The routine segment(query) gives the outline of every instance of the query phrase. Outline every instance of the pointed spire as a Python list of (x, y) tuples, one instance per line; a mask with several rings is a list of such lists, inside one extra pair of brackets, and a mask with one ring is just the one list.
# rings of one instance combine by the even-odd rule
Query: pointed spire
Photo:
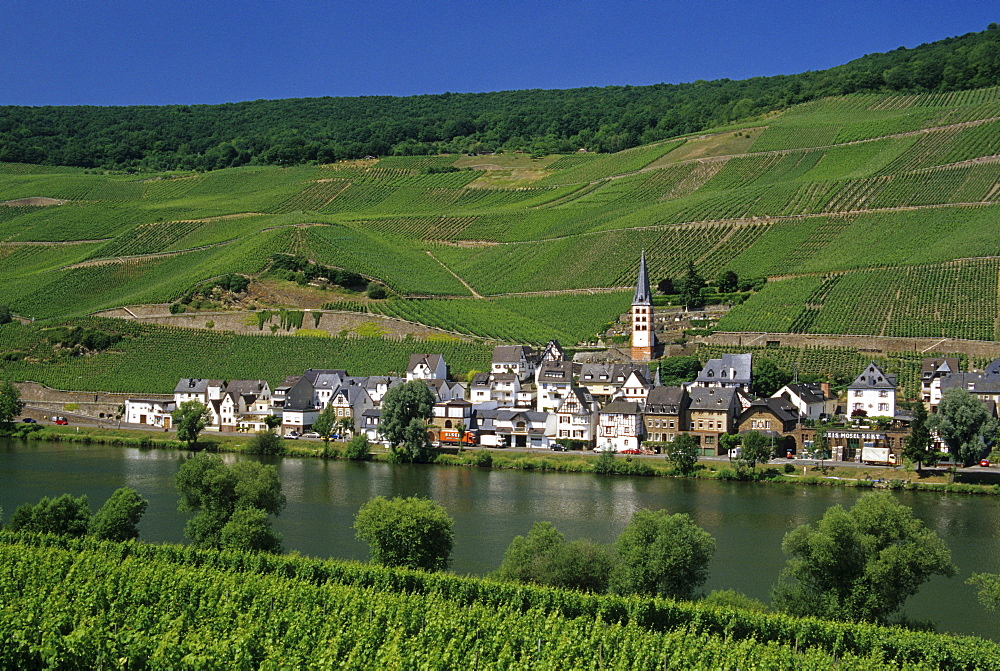
[(636, 290), (632, 305), (652, 305), (652, 295), (649, 282), (645, 259), (645, 254), (643, 249), (641, 257)]

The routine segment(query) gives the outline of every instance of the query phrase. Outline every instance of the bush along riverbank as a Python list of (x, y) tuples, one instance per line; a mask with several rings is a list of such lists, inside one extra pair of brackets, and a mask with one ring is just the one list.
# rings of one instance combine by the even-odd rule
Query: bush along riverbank
[[(665, 458), (581, 452), (536, 454), (495, 449), (467, 449), (439, 451), (430, 463), (449, 466), (645, 477), (682, 477), (777, 484), (871, 488), (987, 495), (1000, 495), (1000, 485), (952, 481), (957, 476), (943, 470), (926, 469), (919, 473), (898, 468), (873, 468), (838, 467), (825, 463), (762, 465), (752, 469), (739, 469), (731, 463), (703, 460), (697, 464), (691, 475), (682, 474)], [(267, 441), (274, 447), (268, 450), (259, 449), (264, 441), (256, 441), (253, 434), (203, 433), (196, 444), (197, 450), (231, 453), (391, 462), (393, 457), (387, 450), (374, 446), (368, 453), (349, 450), (347, 443), (288, 440)], [(172, 433), (88, 427), (44, 426), (26, 424), (0, 432), (0, 436), (29, 441), (60, 442), (154, 449), (186, 450), (187, 446)]]

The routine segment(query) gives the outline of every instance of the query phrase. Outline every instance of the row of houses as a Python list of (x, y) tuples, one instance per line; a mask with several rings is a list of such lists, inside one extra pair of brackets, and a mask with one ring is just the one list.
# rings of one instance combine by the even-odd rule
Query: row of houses
[[(704, 455), (723, 454), (722, 435), (759, 430), (793, 451), (807, 445), (810, 439), (803, 431), (803, 420), (827, 420), (839, 411), (838, 399), (826, 384), (799, 383), (786, 385), (769, 398), (756, 398), (751, 394), (752, 354), (726, 354), (707, 363), (693, 382), (682, 386), (662, 386), (645, 363), (578, 363), (568, 360), (556, 340), (538, 350), (529, 346), (498, 346), (494, 350), (489, 372), (476, 374), (466, 383), (449, 380), (447, 364), (441, 354), (412, 354), (404, 376), (352, 376), (342, 369), (308, 369), (300, 375), (289, 376), (272, 390), (266, 380), (230, 380), (186, 378), (179, 381), (171, 399), (129, 399), (126, 405), (126, 422), (170, 428), (172, 411), (184, 401), (196, 400), (208, 406), (212, 429), (222, 432), (252, 432), (266, 429), (268, 417), (279, 417), (282, 431), (307, 432), (324, 408), (332, 405), (354, 434), (362, 433), (380, 442), (381, 401), (389, 389), (406, 381), (421, 380), (427, 384), (435, 401), (430, 429), (433, 439), (443, 444), (463, 442), (492, 447), (550, 448), (557, 444), (616, 451), (639, 450), (645, 443), (666, 444), (684, 432), (696, 438)], [(866, 409), (867, 414), (895, 416), (895, 377), (883, 373), (873, 362), (848, 389), (848, 410)]]

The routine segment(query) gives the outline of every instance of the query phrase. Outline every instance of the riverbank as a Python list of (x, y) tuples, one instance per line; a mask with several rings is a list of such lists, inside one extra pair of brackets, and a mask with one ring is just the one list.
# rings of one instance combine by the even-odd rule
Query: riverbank
[[(453, 449), (439, 452), (432, 463), (436, 465), (547, 472), (590, 473), (601, 475), (688, 478), (816, 486), (866, 488), (990, 495), (1000, 495), (1000, 485), (963, 481), (953, 482), (951, 472), (928, 468), (920, 472), (896, 468), (862, 468), (830, 465), (836, 462), (804, 462), (764, 465), (750, 471), (740, 472), (728, 461), (700, 460), (693, 475), (682, 475), (664, 458), (624, 455), (604, 456), (586, 452), (548, 453), (537, 454), (496, 449)], [(175, 432), (129, 430), (109, 428), (34, 425), (29, 431), (22, 425), (8, 436), (29, 441), (65, 442), (151, 449), (187, 450), (187, 444), (177, 439)], [(345, 459), (345, 443), (331, 441), (327, 449), (321, 442), (292, 440), (283, 440), (281, 456), (329, 459)], [(197, 445), (199, 450), (229, 453), (256, 454), (249, 449), (252, 434), (202, 433)], [(368, 460), (379, 462), (390, 462), (388, 450), (375, 447)], [(955, 477), (960, 480), (974, 475), (959, 472)]]

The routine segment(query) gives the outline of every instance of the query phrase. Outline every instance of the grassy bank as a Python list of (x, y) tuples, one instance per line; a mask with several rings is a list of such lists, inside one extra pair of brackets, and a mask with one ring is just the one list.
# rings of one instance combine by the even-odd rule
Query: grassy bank
[[(701, 460), (692, 476), (683, 476), (664, 458), (643, 458), (619, 455), (608, 457), (582, 452), (535, 454), (497, 450), (474, 449), (457, 452), (453, 450), (440, 452), (432, 463), (439, 465), (548, 472), (587, 473), (602, 475), (653, 477), (684, 477), (790, 485), (872, 488), (988, 495), (1000, 495), (1000, 485), (970, 482), (952, 482), (949, 472), (926, 469), (920, 473), (897, 468), (859, 468), (812, 464), (771, 465), (740, 473), (731, 463)], [(186, 444), (176, 439), (175, 432), (122, 430), (110, 428), (51, 426), (28, 431), (18, 430), (11, 437), (34, 441), (65, 442), (156, 449), (186, 449)], [(281, 456), (344, 459), (345, 443), (331, 442), (327, 450), (321, 442), (285, 440)], [(242, 434), (203, 433), (198, 444), (199, 449), (217, 452), (253, 454), (249, 448), (252, 435)], [(389, 451), (375, 447), (370, 456), (370, 461), (389, 462)]]

